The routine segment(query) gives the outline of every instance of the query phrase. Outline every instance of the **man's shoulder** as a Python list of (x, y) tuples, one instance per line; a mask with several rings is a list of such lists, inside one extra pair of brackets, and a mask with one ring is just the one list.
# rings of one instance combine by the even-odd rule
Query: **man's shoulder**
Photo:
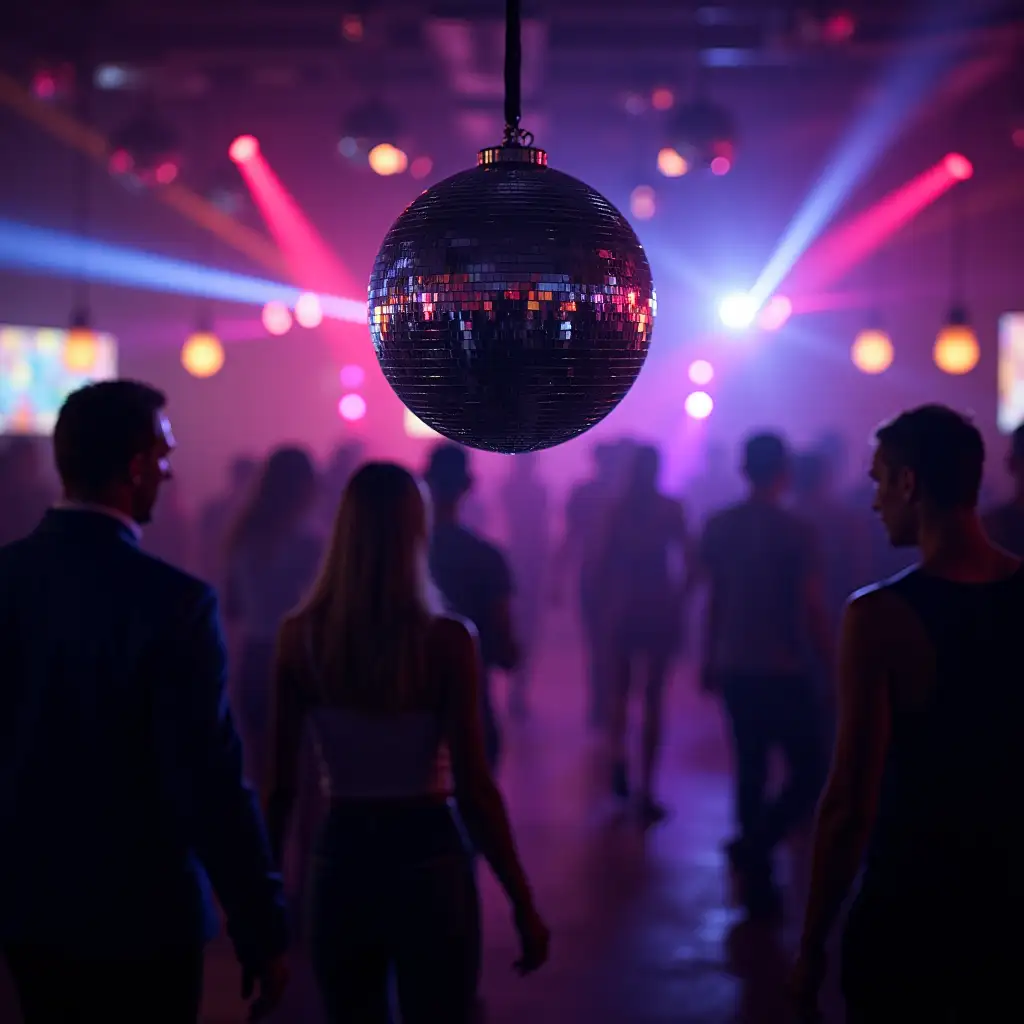
[(140, 571), (146, 574), (154, 586), (187, 599), (191, 598), (198, 603), (215, 598), (216, 592), (212, 585), (199, 577), (180, 568), (147, 551), (136, 549), (135, 554), (138, 560)]
[(889, 577), (858, 589), (847, 600), (846, 615), (849, 620), (861, 626), (879, 623), (891, 623), (894, 615), (899, 615), (908, 607), (901, 593), (908, 581), (912, 581), (920, 570), (915, 564)]

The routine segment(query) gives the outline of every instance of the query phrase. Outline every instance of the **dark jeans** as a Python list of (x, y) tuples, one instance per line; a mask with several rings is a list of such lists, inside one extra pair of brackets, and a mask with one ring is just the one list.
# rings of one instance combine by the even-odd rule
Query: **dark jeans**
[(196, 1024), (199, 1014), (203, 984), (203, 951), (201, 947), (178, 950), (150, 958), (109, 960), (69, 954), (41, 947), (16, 946), (6, 950), (6, 956), (21, 1007), (23, 1024), (76, 1024), (94, 1021), (106, 1024)]
[(480, 967), (480, 928), (478, 895), (472, 862), (451, 809), (441, 802), (366, 801), (334, 804), (320, 834), (313, 870), (310, 943), (312, 962), (331, 1024), (382, 1024), (389, 1021), (389, 978), (394, 972), (402, 1024), (468, 1024), (472, 1021)]
[[(812, 814), (823, 785), (827, 769), (818, 696), (812, 678), (801, 675), (724, 674), (721, 678), (721, 689), (732, 730), (736, 778), (736, 817), (742, 840), (754, 854), (767, 858), (778, 843)], [(777, 746), (785, 756), (788, 778), (777, 799), (769, 800), (767, 794), (769, 754)]]

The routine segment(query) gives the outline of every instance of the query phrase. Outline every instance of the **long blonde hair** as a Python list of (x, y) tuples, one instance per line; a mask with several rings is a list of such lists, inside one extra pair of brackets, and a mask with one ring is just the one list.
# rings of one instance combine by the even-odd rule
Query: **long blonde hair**
[(313, 590), (290, 617), (308, 637), (312, 664), (324, 701), (366, 710), (400, 711), (421, 705), (430, 688), (425, 653), (429, 624), (439, 609), (428, 574), (427, 561), (431, 511), (424, 486), (405, 468), (389, 462), (368, 462), (356, 471), (347, 485), (335, 518), (331, 539)]

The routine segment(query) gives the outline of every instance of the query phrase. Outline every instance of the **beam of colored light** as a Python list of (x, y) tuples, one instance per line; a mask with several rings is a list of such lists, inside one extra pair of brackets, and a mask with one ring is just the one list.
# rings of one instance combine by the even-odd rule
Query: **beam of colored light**
[[(262, 305), (272, 300), (290, 307), (295, 305), (302, 293), (294, 286), (225, 271), (134, 249), (100, 242), (61, 232), (0, 220), (0, 265), (11, 269), (29, 271), (165, 292)], [(320, 306), (325, 316), (353, 323), (366, 323), (366, 302), (332, 295), (320, 295)]]
[[(279, 251), (258, 232), (240, 224), (195, 193), (176, 182), (152, 193), (157, 199), (219, 237), (226, 243), (275, 275), (287, 276), (287, 267)], [(54, 106), (41, 102), (20, 86), (16, 80), (0, 72), (0, 102), (35, 124), (56, 139), (106, 167), (110, 157), (110, 147), (104, 137)]]
[[(899, 132), (937, 84), (941, 75), (954, 55), (947, 47), (934, 47), (905, 55), (872, 93), (866, 108), (848, 133), (807, 197), (751, 290), (759, 306), (776, 290), (858, 184), (891, 144)], [(949, 30), (949, 10), (946, 4), (930, 5), (931, 23), (921, 26), (923, 35), (940, 26)], [(981, 2), (964, 13), (971, 17), (981, 16)]]
[(817, 291), (841, 278), (849, 269), (882, 246), (884, 242), (955, 185), (969, 178), (973, 172), (970, 162), (960, 154), (950, 154), (924, 172), (886, 196), (873, 206), (838, 226), (807, 251), (794, 271), (791, 289), (796, 292)]
[(283, 185), (262, 153), (258, 150), (238, 166), (255, 203), (286, 261), (291, 279), (316, 291), (354, 291), (355, 286), (343, 265), (329, 248), (305, 215), (296, 201)]

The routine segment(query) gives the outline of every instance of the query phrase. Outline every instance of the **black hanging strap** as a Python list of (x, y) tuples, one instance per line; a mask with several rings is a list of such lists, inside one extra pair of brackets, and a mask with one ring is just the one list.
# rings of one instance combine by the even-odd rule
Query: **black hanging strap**
[(522, 113), (521, 90), (521, 71), (522, 57), (520, 0), (506, 0), (506, 27), (504, 77), (505, 93), (504, 109), (505, 123), (505, 145), (520, 145), (520, 122)]

